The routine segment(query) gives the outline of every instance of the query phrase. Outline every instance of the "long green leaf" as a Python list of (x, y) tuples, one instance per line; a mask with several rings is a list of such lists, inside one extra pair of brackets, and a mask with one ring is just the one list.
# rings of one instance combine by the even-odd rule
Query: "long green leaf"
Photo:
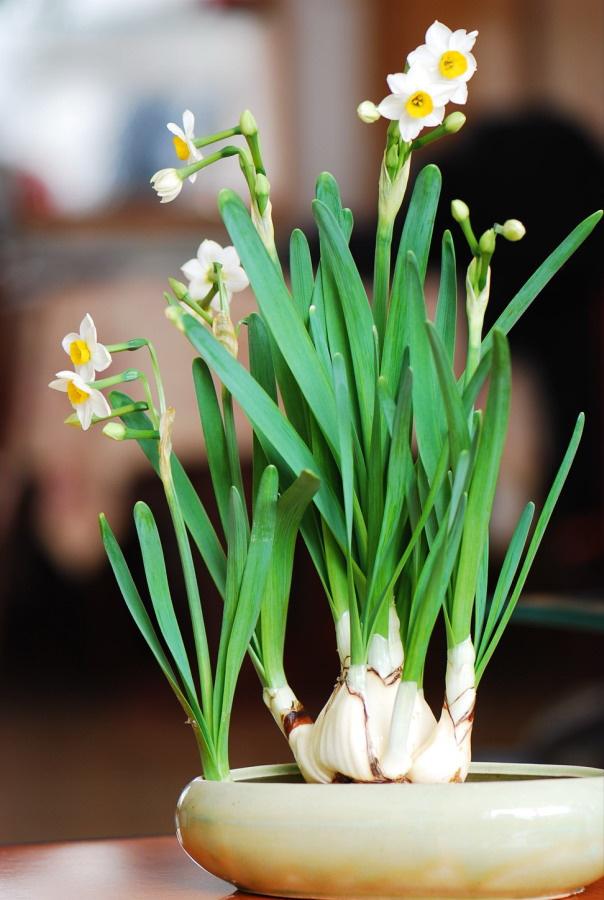
[(414, 252), (422, 286), (425, 275), (442, 179), (438, 167), (429, 164), (419, 174), (415, 183), (399, 246), (392, 285), (390, 306), (385, 333), (381, 373), (385, 376), (392, 393), (397, 396), (401, 369), (402, 349), (409, 341), (405, 333), (407, 294), (407, 259), (409, 251)]
[[(215, 530), (203, 505), (184, 469), (174, 453), (171, 457), (172, 474), (179, 503), (188, 529), (220, 594), (224, 597), (226, 573), (226, 557)], [(159, 453), (157, 441), (144, 439), (137, 442), (158, 475), (159, 473)], [(134, 429), (148, 429), (153, 427), (151, 421), (145, 413), (138, 412), (121, 416), (125, 425)], [(128, 395), (114, 390), (109, 396), (112, 407), (124, 405), (132, 401)]]
[(214, 755), (213, 742), (204, 718), (199, 709), (194, 711), (181, 689), (174, 672), (167, 658), (137, 589), (121, 549), (104, 515), (100, 514), (99, 519), (102, 540), (113, 572), (127, 607), (134, 621), (160, 667), (170, 686), (186, 713), (198, 726), (207, 754)]
[(444, 437), (445, 416), (442, 399), (438, 390), (438, 380), (432, 352), (425, 324), (426, 320), (426, 312), (421, 277), (417, 261), (413, 253), (409, 252), (407, 259), (406, 275), (407, 297), (407, 336), (410, 353), (410, 363), (413, 374), (413, 403), (415, 426), (419, 451), (423, 465), (430, 481), (433, 476), (438, 462)]
[(602, 210), (592, 214), (582, 221), (546, 259), (510, 302), (498, 318), (482, 342), (482, 354), (491, 347), (495, 330), (507, 334), (550, 280), (591, 233), (602, 217)]
[[(296, 477), (304, 469), (315, 471), (321, 480), (321, 486), (315, 498), (316, 504), (338, 540), (343, 547), (346, 541), (344, 519), (341, 508), (334, 493), (308, 448), (277, 406), (240, 363), (233, 359), (212, 334), (192, 317), (184, 315), (183, 325), (192, 344), (237, 400), (254, 427), (275, 449)], [(334, 425), (337, 429), (334, 409)]]
[(290, 239), (290, 272), (292, 288), (292, 297), (304, 322), (307, 321), (309, 308), (313, 290), (314, 277), (309, 246), (305, 234), (299, 229), (293, 229)]
[(319, 480), (312, 472), (304, 471), (280, 497), (277, 503), (277, 513), (274, 544), (269, 574), (261, 611), (262, 654), (268, 685), (274, 687), (281, 687), (286, 682), (283, 670), (283, 659), (287, 616), (297, 533), (304, 515), (320, 484)]
[(330, 382), (326, 376), (316, 351), (300, 317), (293, 306), (289, 292), (261, 240), (240, 197), (230, 190), (222, 190), (219, 196), (219, 205), (224, 222), (238, 252), (255, 294), (262, 316), (314, 414), (328, 441), (334, 448), (338, 442), (335, 428), (335, 402)]
[(483, 633), (479, 640), (474, 639), (474, 645), (476, 649), (476, 665), (480, 665), (481, 660), (488, 645), (509, 594), (525, 545), (534, 514), (535, 504), (530, 501), (523, 511), (516, 526), (505, 556), (496, 585)]
[(469, 447), (470, 441), (465, 414), (460, 395), (446, 350), (435, 327), (428, 321), (424, 324), (427, 330), (447, 419), (452, 464), (455, 466), (461, 452)]
[(457, 307), (457, 284), (455, 250), (452, 236), (450, 231), (446, 230), (443, 235), (441, 251), (441, 274), (435, 320), (435, 326), (445, 349), (450, 365), (454, 366)]
[(481, 557), (488, 534), (488, 529), (508, 423), (511, 386), (511, 374), (509, 349), (505, 336), (500, 332), (495, 332), (493, 339), (493, 360), (489, 394), (470, 488), (451, 616), (451, 624), (457, 643), (462, 641), (470, 635), (472, 609)]
[(373, 327), (373, 318), (363, 283), (343, 233), (332, 212), (318, 199), (313, 204), (313, 213), (318, 226), (322, 245), (322, 265), (327, 265), (335, 281), (346, 327), (347, 335), (355, 377), (356, 391), (360, 414), (364, 445), (367, 449), (370, 442), (376, 377), (372, 331)]
[(151, 510), (145, 502), (138, 501), (134, 508), (134, 518), (140, 545), (149, 593), (162, 636), (171, 653), (178, 671), (185, 686), (189, 700), (193, 705), (198, 704), (195, 686), (189, 662), (172, 601), (167, 575), (163, 550), (157, 527)]
[(582, 412), (578, 418), (569, 445), (548, 495), (538, 520), (512, 594), (501, 617), (496, 630), (491, 639), (476, 669), (476, 683), (478, 683), (512, 615), (522, 591), (538, 549), (567, 477), (578, 448), (583, 430), (585, 418)]
[(217, 505), (224, 533), (227, 532), (229, 496), (231, 482), (224, 426), (213, 380), (209, 369), (204, 361), (198, 358), (193, 361), (193, 379), (200, 418), (202, 426), (209, 469)]
[(236, 682), (252, 635), (258, 619), (269, 571), (271, 555), (274, 543), (276, 517), (278, 478), (277, 468), (268, 466), (260, 483), (246, 560), (241, 582), (236, 609), (229, 638), (224, 671), (225, 675), (222, 699), (218, 744), (223, 752), (228, 738), (228, 729)]

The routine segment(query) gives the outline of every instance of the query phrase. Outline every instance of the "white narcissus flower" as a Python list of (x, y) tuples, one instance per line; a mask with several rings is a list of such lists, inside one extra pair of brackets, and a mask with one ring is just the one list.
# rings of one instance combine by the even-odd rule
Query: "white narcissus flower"
[(105, 346), (97, 341), (97, 334), (93, 319), (90, 315), (86, 314), (81, 323), (79, 333), (69, 333), (62, 339), (62, 347), (69, 356), (78, 375), (86, 382), (93, 381), (95, 377), (95, 372), (104, 371), (112, 362), (111, 356)]
[(182, 188), (182, 179), (175, 168), (164, 168), (155, 173), (150, 180), (150, 182), (160, 198), (160, 203), (165, 203), (170, 202), (178, 196)]
[[(206, 239), (199, 246), (196, 258), (189, 260), (181, 267), (181, 271), (189, 281), (188, 293), (192, 300), (200, 301), (207, 295), (213, 285), (214, 264), (218, 262), (221, 266), (221, 275), (223, 284), (230, 298), (232, 294), (243, 290), (249, 285), (249, 281), (240, 263), (239, 256), (233, 246), (223, 247), (214, 241)], [(211, 307), (218, 312), (220, 308), (218, 295), (212, 299)]]
[(414, 140), (424, 127), (438, 125), (443, 121), (446, 102), (450, 99), (447, 86), (434, 81), (428, 73), (419, 67), (413, 67), (406, 73), (388, 74), (387, 81), (392, 93), (383, 99), (377, 107), (381, 115), (390, 120), (398, 120), (401, 136), (407, 142)]
[(105, 417), (111, 414), (110, 406), (102, 393), (86, 384), (78, 374), (71, 371), (61, 371), (57, 373), (57, 379), (50, 382), (48, 386), (52, 389), (67, 393), (68, 398), (76, 413), (81, 426), (85, 432), (90, 426), (94, 414), (99, 418)]
[[(174, 147), (177, 157), (187, 165), (200, 161), (203, 157), (202, 153), (194, 144), (195, 137), (194, 132), (195, 119), (193, 113), (188, 109), (183, 112), (183, 128), (172, 122), (167, 124), (168, 130), (174, 135), (173, 140)], [(196, 172), (189, 176), (189, 180), (194, 183), (198, 174)]]
[(450, 90), (448, 99), (454, 103), (466, 104), (468, 91), (467, 83), (477, 69), (476, 61), (471, 51), (474, 45), (478, 32), (461, 29), (454, 31), (436, 20), (428, 29), (425, 36), (426, 43), (417, 48), (408, 55), (408, 63), (410, 67), (420, 66), (434, 78), (447, 84)]

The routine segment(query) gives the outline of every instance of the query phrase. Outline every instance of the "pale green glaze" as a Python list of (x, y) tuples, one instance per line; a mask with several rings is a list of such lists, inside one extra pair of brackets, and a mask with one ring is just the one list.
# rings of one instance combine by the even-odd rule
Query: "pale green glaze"
[(234, 770), (232, 783), (207, 782), (198, 777), (187, 786), (179, 800), (176, 818), (179, 839), (186, 852), (205, 869), (247, 891), (277, 896), (334, 900), (421, 898), (538, 898), (568, 896), (604, 875), (604, 770), (573, 767), (474, 763), (466, 784), (314, 785), (292, 782), (298, 770), (293, 765), (267, 766)]

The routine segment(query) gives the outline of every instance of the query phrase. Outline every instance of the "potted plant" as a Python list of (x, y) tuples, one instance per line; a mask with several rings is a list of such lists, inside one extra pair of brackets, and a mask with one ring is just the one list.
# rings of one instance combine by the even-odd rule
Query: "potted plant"
[[(162, 169), (150, 180), (162, 202), (171, 202), (204, 167), (236, 155), (250, 194), (250, 210), (232, 190), (219, 193), (219, 208), (233, 247), (206, 240), (182, 269), (188, 284), (170, 278), (166, 316), (196, 348), (193, 376), (220, 526), (216, 530), (171, 446), (175, 412), (165, 399), (155, 348), (143, 338), (102, 346), (89, 316), (62, 343), (75, 368), (60, 372), (51, 387), (66, 391), (82, 429), (100, 422), (108, 438), (137, 441), (163, 483), (181, 559), (194, 642), (194, 661), (189, 658), (171, 597), (162, 548), (151, 509), (140, 501), (133, 509), (152, 609), (145, 605), (109, 524), (101, 515), (102, 540), (128, 608), (187, 715), (199, 748), (203, 776), (184, 790), (176, 817), (183, 847), (208, 869), (244, 889), (283, 896), (494, 897), (563, 895), (604, 874), (602, 847), (602, 771), (471, 764), (471, 737), (478, 685), (515, 608), (580, 441), (584, 415), (579, 415), (554, 482), (537, 519), (533, 502), (523, 510), (488, 599), (489, 526), (509, 415), (511, 368), (507, 335), (552, 276), (595, 228), (600, 212), (579, 224), (518, 292), (487, 334), (483, 333), (496, 241), (522, 239), (525, 227), (513, 218), (475, 235), (466, 203), (456, 199), (450, 209), (463, 238), (467, 335), (457, 336), (457, 266), (452, 233), (442, 234), (440, 284), (434, 322), (427, 317), (423, 286), (442, 178), (433, 164), (418, 172), (392, 267), (393, 228), (404, 201), (411, 162), (424, 145), (459, 131), (466, 119), (459, 110), (445, 115), (447, 103), (464, 104), (476, 63), (471, 52), (477, 35), (433, 23), (424, 44), (409, 54), (405, 72), (387, 76), (390, 94), (377, 106), (367, 100), (357, 109), (362, 121), (390, 120), (379, 180), (374, 278), (369, 297), (348, 246), (354, 220), (331, 174), (320, 175), (313, 205), (321, 252), (314, 264), (304, 232), (291, 232), (287, 280), (275, 245), (270, 196), (256, 122), (248, 110), (233, 128), (196, 139), (192, 112), (169, 126), (182, 167)], [(294, 553), (298, 532), (306, 544), (333, 616), (340, 671), (335, 687), (315, 722), (285, 677), (284, 646)], [(291, 748), (296, 764), (231, 772), (228, 757), (229, 725), (237, 677), (247, 652), (257, 671), (266, 705)], [(435, 716), (421, 690), (428, 648), (438, 617), (444, 620), (448, 645), (442, 708)], [(193, 564), (199, 552), (224, 603), (217, 654), (210, 652)], [(234, 429), (233, 400), (241, 406), (253, 428), (253, 489), (246, 497)], [(95, 380), (118, 352), (136, 350), (150, 353), (155, 391), (136, 368)], [(241, 323), (231, 321), (230, 297), (250, 282), (259, 307)], [(142, 380), (144, 402), (115, 389), (106, 400), (102, 390)], [(248, 329), (250, 371), (237, 360), (240, 328)], [(464, 372), (453, 369), (458, 341), (468, 341)], [(488, 383), (484, 409), (476, 403)]]

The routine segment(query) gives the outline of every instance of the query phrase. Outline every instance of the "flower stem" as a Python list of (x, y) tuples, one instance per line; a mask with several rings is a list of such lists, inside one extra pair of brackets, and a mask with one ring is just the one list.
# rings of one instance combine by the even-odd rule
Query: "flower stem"
[(239, 124), (233, 127), (202, 138), (194, 139), (193, 143), (196, 148), (202, 148), (225, 139), (241, 134), (241, 130)]
[(378, 334), (380, 349), (383, 343), (387, 314), (388, 300), (390, 284), (391, 250), (393, 230), (393, 221), (379, 217), (376, 238), (373, 290), (373, 310), (374, 320)]

